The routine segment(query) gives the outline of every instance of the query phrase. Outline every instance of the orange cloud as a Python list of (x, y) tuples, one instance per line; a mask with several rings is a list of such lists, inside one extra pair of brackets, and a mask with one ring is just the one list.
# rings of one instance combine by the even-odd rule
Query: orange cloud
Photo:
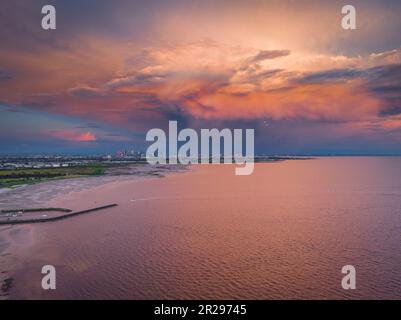
[(188, 111), (195, 116), (199, 118), (214, 118), (229, 119), (254, 118), (267, 117), (275, 120), (288, 119), (327, 120), (340, 120), (347, 121), (370, 118), (376, 116), (380, 109), (380, 101), (370, 94), (365, 90), (357, 85), (341, 84), (306, 84), (287, 89), (268, 91), (258, 91), (245, 94), (233, 95), (218, 93), (213, 93), (200, 96), (198, 99), (185, 102)]
[(96, 139), (95, 135), (90, 132), (87, 132), (77, 136), (77, 141), (96, 141)]
[[(360, 56), (342, 56), (289, 50), (285, 47), (265, 45), (252, 47), (244, 44), (232, 45), (210, 40), (204, 40), (139, 48), (117, 41), (94, 38), (84, 43), (87, 37), (82, 37), (68, 50), (61, 55), (58, 48), (46, 53), (29, 54), (19, 51), (19, 56), (7, 55), (9, 64), (19, 62), (25, 71), (23, 76), (10, 79), (0, 91), (0, 100), (10, 104), (28, 106), (56, 113), (96, 119), (138, 131), (156, 123), (166, 115), (177, 115), (199, 119), (248, 119), (269, 118), (274, 120), (299, 119), (318, 121), (368, 121), (377, 117), (386, 107), (385, 94), (398, 79), (393, 75), (400, 71), (388, 69), (386, 78), (372, 68), (388, 64), (401, 64), (401, 49)], [(93, 141), (97, 139), (90, 133), (59, 132), (52, 135), (61, 139), (76, 141)], [(372, 91), (372, 81), (387, 86)], [(392, 122), (386, 125), (391, 128), (396, 125)], [(32, 84), (31, 78), (38, 79)], [(45, 61), (53, 61), (49, 66)], [(392, 82), (387, 84), (386, 79)]]

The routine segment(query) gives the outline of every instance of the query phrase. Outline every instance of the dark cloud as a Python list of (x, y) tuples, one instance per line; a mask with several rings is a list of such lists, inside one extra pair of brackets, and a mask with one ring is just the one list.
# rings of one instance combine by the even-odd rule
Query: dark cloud
[(21, 109), (19, 109), (11, 107), (11, 108), (6, 109), (5, 111), (13, 113), (20, 113), (25, 112)]
[(378, 66), (366, 70), (365, 76), (369, 78), (370, 82), (379, 84), (382, 86), (391, 86), (395, 85), (400, 86), (401, 84), (401, 64), (390, 64), (388, 65)]
[(297, 83), (304, 84), (314, 83), (335, 82), (341, 82), (360, 77), (365, 73), (359, 70), (351, 69), (334, 69), (332, 70), (327, 70), (319, 72), (309, 73), (296, 80)]
[(126, 86), (145, 85), (149, 85), (157, 83), (165, 80), (171, 73), (155, 71), (150, 73), (137, 72), (133, 75), (117, 78), (110, 81), (105, 85), (106, 88), (111, 89), (115, 89)]
[[(29, 1), (21, 0), (2, 0), (0, 14), (0, 40), (6, 49), (15, 48), (24, 49), (28, 47), (32, 49), (39, 49), (43, 47), (60, 48), (68, 49), (68, 39), (76, 39), (83, 31), (87, 34), (100, 34), (114, 37), (141, 38), (146, 38), (151, 31), (150, 27), (160, 9), (167, 9), (172, 5), (165, 1), (146, 2), (138, 0), (84, 0), (54, 0), (50, 1), (44, 0)], [(42, 18), (41, 9), (46, 4), (54, 5), (57, 13), (57, 29), (52, 32), (44, 32), (40, 23)]]
[(0, 81), (4, 81), (11, 80), (12, 78), (12, 77), (9, 73), (5, 71), (0, 69)]
[(251, 83), (258, 83), (263, 80), (269, 78), (273, 77), (285, 70), (281, 69), (275, 69), (265, 70), (259, 71), (256, 67), (256, 69), (252, 66), (251, 65), (244, 73), (244, 74), (246, 82)]
[(381, 115), (388, 115), (401, 114), (401, 64), (392, 64), (390, 65), (380, 66), (368, 69), (366, 72), (366, 76), (368, 83), (368, 88), (375, 94), (384, 102), (384, 106), (381, 111)]
[(74, 128), (81, 129), (97, 129), (101, 128), (101, 126), (95, 123), (86, 123), (85, 125), (81, 126), (77, 126)]
[(322, 72), (309, 73), (301, 77), (295, 77), (294, 84), (306, 84), (333, 83), (344, 82), (357, 79), (364, 81), (366, 88), (379, 99), (382, 101), (381, 115), (392, 115), (401, 113), (401, 64), (391, 64), (362, 69), (337, 69), (321, 71)]
[(365, 69), (334, 69), (304, 74), (302, 77), (296, 79), (296, 83), (312, 83), (333, 82), (350, 80), (358, 78), (365, 79), (374, 87), (380, 87), (389, 89), (392, 87), (396, 89), (399, 88), (401, 81), (401, 64), (392, 64), (388, 65), (378, 66)]
[(69, 89), (68, 92), (71, 95), (75, 97), (84, 98), (98, 97), (99, 96), (102, 94), (100, 89), (84, 86), (86, 87), (78, 87)]
[(254, 63), (269, 59), (273, 59), (285, 56), (287, 56), (291, 53), (290, 52), (289, 50), (260, 50), (260, 52), (250, 59), (250, 63)]

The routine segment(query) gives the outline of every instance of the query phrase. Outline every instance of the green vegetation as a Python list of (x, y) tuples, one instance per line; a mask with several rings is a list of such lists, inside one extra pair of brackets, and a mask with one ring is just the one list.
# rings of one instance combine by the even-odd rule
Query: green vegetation
[(46, 181), (87, 176), (91, 176), (102, 175), (104, 172), (104, 167), (100, 164), (89, 164), (91, 165), (69, 167), (51, 168), (29, 169), (0, 170), (0, 188), (9, 188), (25, 184), (33, 184)]

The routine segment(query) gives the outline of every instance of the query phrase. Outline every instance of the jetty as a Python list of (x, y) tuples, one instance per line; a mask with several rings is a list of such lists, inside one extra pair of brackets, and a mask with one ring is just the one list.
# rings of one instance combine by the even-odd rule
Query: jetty
[(32, 217), (24, 219), (25, 218), (18, 218), (9, 217), (9, 216), (5, 219), (0, 220), (0, 225), (28, 224), (29, 223), (40, 223), (56, 221), (69, 218), (80, 215), (84, 214), (91, 213), (105, 209), (111, 208), (117, 206), (117, 204), (110, 204), (102, 206), (88, 209), (74, 212), (72, 210), (63, 208), (45, 208), (23, 209), (1, 210), (1, 214), (0, 217), (5, 214), (12, 214), (14, 215), (19, 214), (20, 216), (25, 213), (32, 212), (45, 212), (54, 211), (62, 212), (64, 213), (56, 216), (43, 217), (37, 218)]

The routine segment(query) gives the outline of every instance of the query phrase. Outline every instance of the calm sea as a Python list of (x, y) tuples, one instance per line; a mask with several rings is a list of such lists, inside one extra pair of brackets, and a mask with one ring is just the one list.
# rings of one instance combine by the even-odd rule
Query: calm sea
[[(119, 203), (118, 207), (53, 223), (13, 227), (17, 244), (8, 249), (13, 260), (11, 298), (85, 298), (172, 299), (343, 299), (350, 298), (401, 299), (401, 157), (338, 157), (256, 164), (254, 173), (249, 176), (235, 176), (234, 165), (196, 165), (188, 172), (148, 180), (116, 183), (68, 195), (62, 204), (77, 207), (86, 206), (91, 197), (109, 203)], [(57, 288), (54, 292), (41, 290), (41, 267), (46, 264), (55, 265), (57, 272)], [(343, 265), (352, 265), (356, 267), (357, 290), (343, 290), (341, 286)]]

